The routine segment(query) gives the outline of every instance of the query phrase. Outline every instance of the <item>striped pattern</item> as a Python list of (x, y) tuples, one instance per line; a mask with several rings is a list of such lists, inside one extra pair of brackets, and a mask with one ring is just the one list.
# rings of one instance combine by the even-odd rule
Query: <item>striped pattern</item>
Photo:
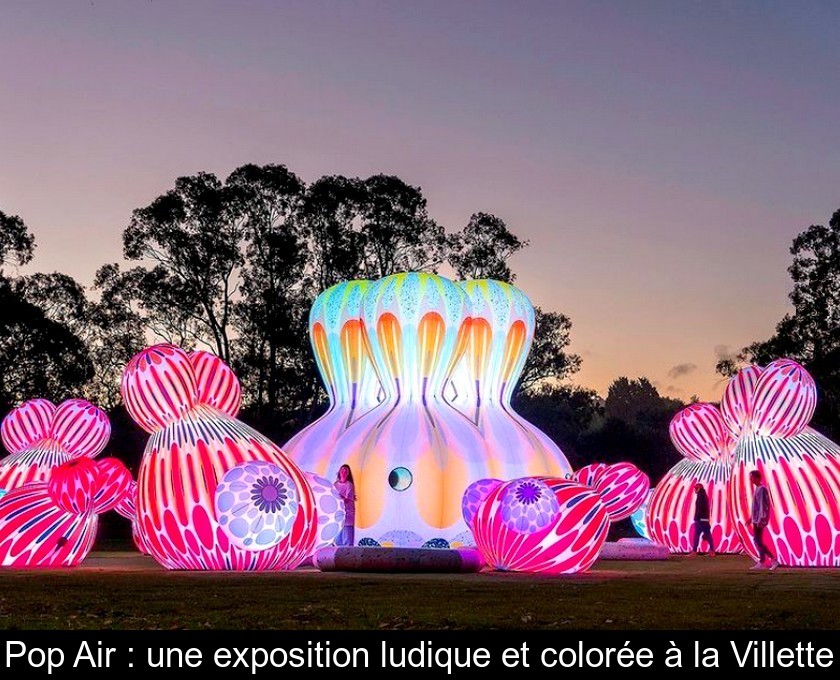
[(75, 458), (96, 456), (103, 450), (110, 436), (110, 423), (104, 412), (87, 401), (79, 399), (67, 400), (57, 407), (45, 399), (33, 399), (22, 404), (10, 412), (2, 422), (3, 442), (12, 453), (0, 462), (0, 488), (10, 490), (29, 483), (47, 481), (53, 469)]
[(486, 563), (496, 570), (537, 573), (576, 573), (588, 570), (597, 558), (607, 537), (610, 521), (605, 508), (595, 490), (569, 480), (544, 477), (538, 479), (551, 489), (560, 508), (554, 521), (544, 527), (529, 533), (517, 531), (506, 524), (502, 511), (502, 503), (507, 488), (519, 480), (503, 483), (491, 491), (475, 513), (472, 529), (477, 547)]
[(659, 480), (648, 501), (645, 523), (650, 540), (668, 547), (672, 553), (689, 553), (692, 547), (695, 498), (694, 487), (696, 483), (703, 483), (710, 502), (710, 525), (716, 552), (723, 554), (736, 554), (742, 552), (741, 540), (739, 536), (736, 518), (730, 510), (728, 499), (728, 485), (731, 473), (731, 462), (727, 459), (698, 461), (684, 458)]
[(129, 362), (122, 376), (121, 391), (123, 401), (131, 417), (147, 432), (153, 433), (176, 421), (192, 409), (197, 404), (197, 390), (195, 372), (187, 353), (174, 345), (160, 344), (141, 351)]
[(751, 470), (756, 469), (760, 471), (771, 496), (771, 517), (765, 536), (781, 564), (787, 566), (840, 567), (840, 447), (808, 426), (801, 433), (787, 438), (754, 435), (743, 437), (736, 450), (734, 467), (728, 490), (729, 503), (737, 522), (740, 537), (746, 551), (755, 559), (757, 555), (749, 525), (753, 490), (748, 477)]
[[(367, 283), (355, 289), (358, 316), (349, 313), (354, 306), (345, 300), (354, 282), (336, 285), (319, 295), (310, 312), (310, 334), (315, 356), (331, 398), (330, 408), (323, 417), (291, 438), (283, 447), (302, 469), (333, 479), (340, 464), (350, 463), (357, 481), (356, 539), (394, 545), (459, 543), (471, 539), (461, 505), (465, 490), (476, 480), (517, 478), (536, 475), (563, 477), (572, 473), (571, 466), (553, 441), (513, 411), (509, 402), (533, 339), (534, 309), (524, 294), (511, 285), (495, 281), (455, 282), (433, 274), (407, 272)], [(355, 389), (355, 376), (366, 374), (366, 360), (382, 398), (364, 400), (370, 389)], [(406, 468), (407, 486), (393, 489), (387, 480), (397, 468)], [(353, 410), (357, 396), (368, 408)], [(476, 305), (469, 295), (476, 290)]]
[(31, 448), (37, 443), (50, 436), (53, 416), (57, 407), (51, 402), (45, 399), (33, 399), (23, 403), (9, 412), (0, 425), (0, 432), (4, 446), (11, 455)]
[(136, 489), (132, 489), (133, 480), (127, 467), (119, 460), (115, 458), (104, 458), (96, 462), (96, 475), (95, 490), (92, 501), (93, 511), (99, 514), (116, 508), (133, 490), (136, 494)]
[(672, 419), (669, 426), (670, 437), (676, 449), (684, 456), (690, 459), (699, 461), (712, 460), (722, 455), (727, 455), (732, 446), (731, 439), (720, 412), (715, 406), (705, 403), (695, 403), (679, 411)]
[(87, 401), (80, 399), (72, 399), (63, 402), (58, 406), (53, 416), (51, 432), (51, 436), (59, 445), (64, 450), (73, 457), (84, 456), (95, 457), (104, 449), (110, 437), (111, 431), (109, 419), (103, 411)]
[(236, 417), (239, 411), (241, 403), (241, 391), (239, 382), (231, 369), (216, 355), (205, 351), (195, 351), (190, 354), (189, 358), (194, 370), (198, 402), (211, 406), (232, 417)]
[(117, 513), (131, 521), (132, 536), (135, 546), (142, 554), (149, 555), (151, 554), (142, 536), (137, 519), (136, 505), (137, 487), (136, 481), (130, 480), (126, 493), (122, 497), (114, 509)]
[(77, 566), (87, 556), (94, 544), (98, 522), (98, 516), (92, 512), (78, 514), (65, 511), (56, 505), (49, 492), (47, 483), (35, 483), (13, 490), (0, 500), (0, 566), (19, 568), (48, 568)]
[(79, 458), (68, 462), (54, 469), (48, 483), (48, 492), (55, 505), (65, 512), (76, 514), (86, 513), (92, 508), (94, 491), (97, 479), (97, 464), (89, 458)]
[(794, 436), (805, 428), (813, 415), (816, 405), (816, 386), (812, 378), (802, 366), (790, 360), (777, 360), (768, 365), (761, 374), (755, 385), (751, 418), (752, 431), (759, 436), (786, 437)]
[(580, 468), (574, 472), (574, 480), (583, 485), (595, 489), (597, 482), (608, 466), (602, 463), (593, 463)]
[[(168, 569), (221, 570), (269, 570), (290, 569), (298, 566), (309, 553), (317, 535), (317, 523), (313, 494), (301, 470), (272, 442), (248, 426), (209, 406), (198, 405), (169, 426), (153, 434), (147, 445), (138, 475), (137, 514), (143, 540), (153, 557)], [(294, 482), (298, 496), (299, 508), (290, 533), (276, 546), (259, 552), (240, 549), (233, 545), (217, 521), (214, 505), (216, 486), (228, 470), (247, 461), (263, 461), (275, 464)]]
[(605, 470), (599, 475), (595, 483), (595, 487), (612, 522), (623, 520), (630, 516), (645, 503), (650, 489), (650, 481), (647, 475), (635, 466), (626, 462), (608, 465)]
[(722, 396), (720, 408), (724, 421), (732, 436), (736, 438), (742, 434), (752, 414), (755, 386), (762, 372), (762, 367), (750, 365), (742, 369), (728, 381)]

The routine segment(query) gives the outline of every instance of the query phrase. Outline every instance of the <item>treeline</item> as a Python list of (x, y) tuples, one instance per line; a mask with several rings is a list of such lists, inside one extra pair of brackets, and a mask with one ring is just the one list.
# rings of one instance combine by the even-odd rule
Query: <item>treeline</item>
[[(33, 261), (36, 243), (28, 227), (17, 215), (0, 213), (0, 416), (26, 398), (45, 397), (57, 402), (70, 397), (85, 397), (111, 413), (114, 433), (108, 449), (135, 469), (146, 439), (120, 407), (119, 381), (124, 364), (146, 344), (163, 341), (212, 350), (233, 367), (244, 389), (242, 418), (280, 443), (321, 414), (327, 402), (309, 345), (307, 326), (310, 305), (319, 292), (340, 281), (360, 278), (375, 279), (402, 271), (438, 272), (457, 278), (489, 278), (515, 282), (509, 258), (528, 246), (498, 216), (478, 211), (457, 231), (448, 230), (430, 217), (422, 190), (392, 175), (375, 175), (365, 179), (331, 175), (307, 184), (282, 164), (237, 167), (225, 180), (203, 172), (177, 179), (169, 191), (133, 212), (123, 232), (123, 261), (100, 266), (89, 289), (63, 273), (18, 274), (20, 267)], [(633, 461), (655, 481), (679, 459), (668, 438), (668, 422), (684, 403), (661, 396), (647, 378), (617, 378), (604, 397), (570, 383), (582, 360), (569, 351), (571, 320), (559, 311), (537, 309), (536, 337), (513, 402), (519, 412), (555, 439), (576, 468), (590, 462)], [(746, 347), (738, 357), (719, 366), (720, 372), (734, 371), (740, 362), (790, 356), (803, 362), (823, 389), (817, 425), (837, 434), (840, 290), (840, 210), (826, 227), (811, 227), (793, 242), (794, 313), (784, 318), (772, 339)]]

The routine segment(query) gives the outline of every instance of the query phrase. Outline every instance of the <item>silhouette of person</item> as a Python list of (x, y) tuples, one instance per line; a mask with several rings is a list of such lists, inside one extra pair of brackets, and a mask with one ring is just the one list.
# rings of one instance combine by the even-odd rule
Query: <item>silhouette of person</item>
[(751, 511), (751, 520), (753, 531), (754, 543), (758, 553), (758, 559), (751, 569), (764, 569), (765, 561), (769, 559), (769, 571), (778, 568), (778, 563), (764, 539), (764, 531), (769, 522), (771, 500), (768, 488), (763, 484), (761, 474), (757, 469), (750, 472), (749, 478), (754, 488)]
[(703, 484), (698, 482), (694, 487), (696, 497), (695, 506), (693, 528), (693, 539), (692, 554), (698, 554), (698, 549), (701, 536), (707, 541), (709, 548), (708, 556), (714, 556), (715, 552), (710, 523), (710, 503), (707, 493)]

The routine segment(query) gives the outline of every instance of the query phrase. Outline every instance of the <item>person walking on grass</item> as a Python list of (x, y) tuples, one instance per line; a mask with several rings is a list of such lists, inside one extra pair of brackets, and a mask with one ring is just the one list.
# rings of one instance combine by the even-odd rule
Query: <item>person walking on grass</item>
[(751, 521), (755, 546), (758, 552), (758, 559), (751, 569), (765, 569), (765, 561), (769, 562), (767, 566), (771, 572), (778, 567), (778, 562), (765, 541), (764, 533), (769, 521), (770, 514), (771, 500), (768, 488), (763, 483), (760, 471), (752, 470), (749, 476), (750, 481), (754, 488), (751, 511)]
[(713, 557), (715, 554), (714, 544), (710, 524), (710, 504), (708, 495), (702, 483), (698, 482), (694, 487), (696, 497), (693, 528), (693, 539), (692, 554), (697, 556), (701, 536), (705, 539), (709, 546), (708, 555)]

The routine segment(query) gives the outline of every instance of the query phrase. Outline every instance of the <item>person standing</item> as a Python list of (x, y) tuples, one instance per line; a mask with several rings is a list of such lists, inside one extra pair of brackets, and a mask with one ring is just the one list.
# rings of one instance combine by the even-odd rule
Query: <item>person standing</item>
[(751, 511), (751, 521), (755, 546), (758, 552), (758, 559), (751, 569), (763, 569), (765, 561), (769, 559), (769, 571), (778, 568), (778, 562), (765, 541), (764, 532), (769, 522), (771, 501), (768, 488), (763, 484), (761, 473), (757, 470), (752, 470), (749, 476), (750, 481), (754, 488)]
[(335, 543), (338, 546), (353, 546), (355, 542), (354, 532), (355, 524), (355, 512), (356, 494), (354, 480), (350, 466), (346, 464), (342, 464), (339, 468), (334, 486), (344, 503), (345, 515), (345, 521), (343, 530), (338, 536)]
[(693, 529), (693, 539), (692, 554), (698, 554), (698, 549), (701, 536), (707, 541), (709, 547), (708, 556), (715, 556), (715, 552), (710, 523), (710, 503), (707, 493), (703, 484), (698, 482), (694, 487), (696, 498), (695, 505)]

